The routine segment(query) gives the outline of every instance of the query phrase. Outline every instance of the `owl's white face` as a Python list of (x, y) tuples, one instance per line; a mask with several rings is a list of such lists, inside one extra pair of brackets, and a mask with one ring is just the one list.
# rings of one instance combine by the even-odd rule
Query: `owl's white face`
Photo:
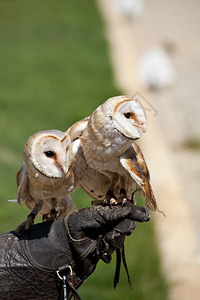
[(57, 130), (48, 130), (42, 131), (37, 133), (30, 137), (25, 145), (24, 152), (24, 160), (26, 164), (33, 164), (36, 170), (48, 177), (53, 178), (62, 178), (67, 174), (70, 162), (70, 154), (69, 147), (71, 142), (70, 138), (67, 134)]
[(125, 98), (127, 99), (123, 99), (116, 104), (113, 109), (112, 116), (113, 114), (113, 123), (118, 132), (119, 132), (124, 136), (133, 140), (137, 139), (141, 137), (142, 133), (146, 131), (146, 122), (147, 120), (144, 111), (137, 100), (129, 98)]

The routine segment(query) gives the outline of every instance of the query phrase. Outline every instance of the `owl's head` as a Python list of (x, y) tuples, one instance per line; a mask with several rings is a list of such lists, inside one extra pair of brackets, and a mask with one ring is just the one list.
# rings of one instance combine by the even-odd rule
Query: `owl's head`
[(143, 109), (137, 100), (129, 96), (118, 96), (116, 97), (110, 98), (102, 105), (102, 109), (107, 117), (111, 119), (116, 130), (121, 134), (127, 138), (135, 140), (141, 137), (142, 133), (146, 131), (146, 121), (147, 121), (145, 113)]
[(82, 134), (84, 129), (85, 129), (88, 123), (88, 121), (90, 117), (87, 117), (83, 119), (74, 123), (71, 127), (67, 129), (66, 133), (70, 136), (71, 140), (71, 142), (72, 142), (76, 140), (81, 137)]
[(71, 141), (69, 135), (65, 133), (58, 130), (47, 130), (41, 131), (36, 133), (29, 138), (25, 144), (24, 149), (24, 161), (27, 167), (33, 167), (42, 174), (48, 177), (53, 178), (62, 178), (67, 174), (70, 163), (70, 152), (69, 148)]

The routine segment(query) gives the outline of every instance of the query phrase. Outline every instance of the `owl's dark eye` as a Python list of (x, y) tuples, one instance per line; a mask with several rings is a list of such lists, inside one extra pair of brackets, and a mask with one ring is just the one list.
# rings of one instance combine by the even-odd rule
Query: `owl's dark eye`
[(55, 157), (55, 152), (51, 151), (48, 151), (44, 152), (47, 157)]
[(129, 113), (124, 113), (124, 115), (126, 118), (130, 118), (131, 117), (131, 113), (127, 112)]

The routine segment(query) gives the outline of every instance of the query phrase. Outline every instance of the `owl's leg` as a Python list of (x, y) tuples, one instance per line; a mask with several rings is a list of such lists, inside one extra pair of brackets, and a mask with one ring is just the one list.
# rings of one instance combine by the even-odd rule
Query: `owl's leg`
[(118, 202), (112, 190), (108, 190), (108, 193), (107, 191), (106, 197), (103, 201), (103, 205), (109, 205), (112, 209), (112, 205), (114, 205), (118, 204)]
[(51, 199), (50, 197), (50, 201), (49, 199), (50, 203), (51, 211), (48, 213), (43, 214), (42, 216), (43, 222), (45, 221), (52, 220), (58, 217), (59, 216), (59, 212), (56, 209), (57, 203), (57, 199), (53, 197)]
[(33, 224), (34, 224), (34, 220), (36, 216), (41, 209), (42, 205), (43, 204), (39, 202), (37, 203), (36, 203), (34, 208), (31, 212), (27, 217), (27, 219), (18, 226), (14, 231), (14, 232), (18, 234), (24, 227), (25, 231), (28, 231)]
[(133, 193), (132, 191), (131, 199), (128, 199), (127, 196), (126, 191), (123, 187), (122, 189), (121, 187), (120, 194), (117, 200), (118, 200), (118, 203), (122, 203), (122, 206), (124, 206), (127, 201), (132, 202), (130, 203), (136, 204), (135, 196), (133, 195), (137, 192), (137, 188)]
[(42, 216), (43, 222), (48, 220), (52, 220), (56, 218), (57, 218), (58, 214), (58, 213), (55, 209), (51, 209), (51, 212), (47, 214), (43, 214)]
[(132, 191), (131, 198), (132, 199), (128, 199), (127, 196), (126, 191), (123, 187), (120, 191), (120, 194), (118, 198), (118, 203), (122, 203), (122, 206), (124, 206), (124, 204), (128, 201), (134, 204), (136, 204), (135, 195), (134, 195), (138, 190), (136, 189), (133, 193)]
[(51, 218), (53, 219), (57, 218), (57, 216), (58, 212), (54, 209), (52, 209), (50, 215)]
[(94, 200), (92, 201), (92, 205), (104, 205), (102, 206), (109, 205), (112, 209), (112, 205), (114, 205), (118, 203), (114, 194), (112, 190), (108, 190), (108, 191), (104, 200)]

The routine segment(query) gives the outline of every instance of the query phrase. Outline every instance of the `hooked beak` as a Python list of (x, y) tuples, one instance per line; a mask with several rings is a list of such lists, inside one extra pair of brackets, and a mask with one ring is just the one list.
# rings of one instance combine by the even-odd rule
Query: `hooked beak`
[(62, 166), (62, 170), (64, 174), (67, 174), (68, 170), (68, 166), (67, 168), (64, 164), (64, 166)]
[(137, 124), (139, 123), (135, 124), (135, 126), (139, 128), (139, 130), (140, 128), (143, 133), (147, 132), (146, 131), (146, 124)]
[(56, 162), (56, 165), (60, 170), (62, 174), (62, 176), (65, 176), (66, 175), (68, 171), (68, 167), (59, 163), (60, 162)]
[(147, 132), (146, 131), (146, 125), (144, 124), (142, 125), (140, 125), (140, 127), (143, 133)]

